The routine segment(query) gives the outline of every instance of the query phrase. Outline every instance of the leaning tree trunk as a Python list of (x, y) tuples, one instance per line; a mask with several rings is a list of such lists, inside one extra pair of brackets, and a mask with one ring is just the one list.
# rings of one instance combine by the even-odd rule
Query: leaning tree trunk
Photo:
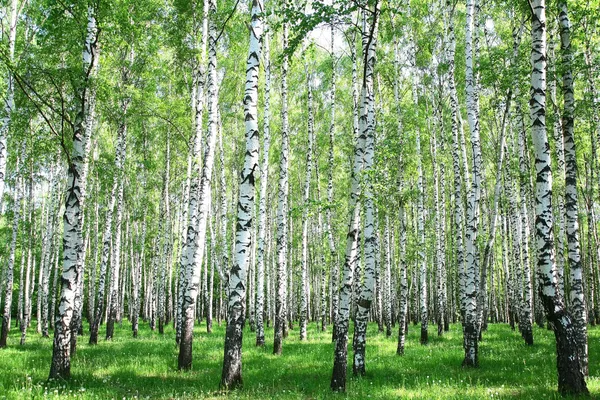
[(577, 164), (574, 134), (574, 112), (575, 106), (572, 67), (573, 57), (571, 47), (570, 30), (571, 26), (568, 15), (567, 3), (563, 0), (559, 2), (559, 16), (563, 75), (562, 88), (564, 99), (564, 107), (562, 117), (565, 163), (566, 168), (565, 187), (566, 228), (568, 247), (568, 259), (571, 287), (570, 291), (571, 311), (575, 333), (575, 340), (577, 344), (583, 374), (588, 375), (587, 314), (584, 292), (583, 271), (581, 259), (578, 216), (577, 179)]
[(246, 82), (244, 98), (245, 127), (246, 135), (246, 148), (244, 164), (241, 174), (237, 215), (235, 250), (235, 261), (230, 273), (229, 286), (228, 315), (224, 351), (224, 358), (221, 382), (221, 387), (232, 388), (242, 384), (242, 340), (245, 311), (246, 291), (246, 275), (250, 261), (250, 248), (252, 240), (251, 235), (253, 223), (255, 188), (255, 173), (258, 169), (259, 159), (258, 97), (258, 81), (261, 52), (261, 40), (263, 32), (263, 24), (262, 19), (263, 5), (262, 0), (252, 0), (250, 40), (246, 70)]
[(545, 0), (531, 0), (532, 20), (532, 41), (531, 62), (532, 66), (530, 111), (532, 122), (532, 133), (536, 163), (536, 193), (535, 197), (536, 211), (535, 233), (537, 248), (537, 264), (540, 282), (539, 290), (548, 320), (552, 325), (556, 340), (558, 380), (558, 393), (578, 395), (588, 393), (576, 339), (576, 329), (560, 295), (557, 285), (553, 231), (552, 200), (551, 196), (552, 182), (551, 160), (545, 122), (546, 100), (546, 25)]

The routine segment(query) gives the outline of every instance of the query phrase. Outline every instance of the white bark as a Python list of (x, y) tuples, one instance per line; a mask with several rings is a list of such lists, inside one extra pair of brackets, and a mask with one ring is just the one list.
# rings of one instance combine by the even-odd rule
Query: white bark
[[(14, 95), (14, 77), (11, 71), (8, 71), (6, 79), (6, 91), (4, 101), (3, 113), (0, 116), (0, 204), (2, 201), (5, 185), (7, 158), (7, 140), (11, 122), (12, 114), (15, 110)], [(8, 58), (11, 63), (14, 59), (16, 36), (18, 15), (19, 11), (18, 4), (18, 0), (10, 0), (9, 10), (8, 27)]]
[(309, 215), (308, 210), (310, 198), (310, 184), (312, 172), (312, 157), (314, 138), (313, 94), (312, 93), (312, 76), (309, 72), (307, 66), (305, 66), (305, 73), (307, 80), (307, 101), (308, 123), (308, 146), (306, 156), (306, 170), (303, 195), (302, 232), (302, 248), (301, 271), (301, 294), (300, 313), (299, 317), (300, 321), (300, 340), (307, 340), (307, 322), (309, 317), (308, 312), (309, 291), (308, 270), (308, 229)]
[(479, 265), (478, 259), (477, 240), (480, 221), (479, 220), (481, 192), (482, 168), (482, 158), (479, 127), (479, 110), (477, 84), (474, 68), (477, 56), (476, 33), (475, 27), (477, 18), (476, 11), (478, 9), (477, 0), (467, 0), (466, 51), (466, 88), (467, 110), (472, 150), (472, 181), (467, 200), (466, 235), (465, 282), (465, 307), (464, 330), (464, 341), (465, 357), (462, 365), (471, 366), (477, 366), (478, 362), (477, 300), (478, 291), (477, 284)]
[[(287, 272), (288, 240), (288, 206), (289, 188), (288, 177), (289, 155), (289, 128), (287, 104), (287, 76), (289, 65), (289, 56), (285, 53), (284, 52), (281, 67), (281, 115), (282, 125), (281, 152), (279, 166), (279, 178), (278, 191), (276, 253), (277, 251), (276, 302), (274, 333), (274, 354), (281, 354), (282, 350), (282, 342), (285, 330), (287, 310)], [(283, 22), (282, 45), (285, 52), (288, 46), (289, 25)], [(284, 0), (283, 7), (288, 8), (287, 0)]]
[[(208, 96), (208, 135), (206, 144), (200, 181), (196, 200), (190, 196), (190, 220), (185, 248), (182, 254), (181, 268), (185, 268), (185, 279), (183, 290), (182, 336), (180, 345), (179, 360), (179, 369), (190, 369), (192, 361), (192, 344), (195, 309), (199, 286), (200, 273), (199, 269), (204, 259), (204, 254), (208, 215), (210, 211), (212, 174), (217, 131), (217, 109), (218, 105), (216, 44), (217, 36), (215, 16), (216, 12), (216, 0), (209, 0), (209, 47), (207, 88)], [(195, 156), (199, 156), (199, 139), (197, 136), (195, 147)], [(197, 202), (198, 206), (192, 209)]]
[[(109, 292), (110, 300), (110, 305), (107, 325), (106, 338), (108, 340), (112, 339), (115, 319), (117, 318), (117, 311), (119, 304), (119, 278), (121, 266), (121, 251), (123, 211), (124, 181), (124, 168), (126, 156), (127, 130), (127, 110), (130, 99), (125, 99), (122, 104), (121, 115), (122, 120), (118, 129), (118, 133), (115, 162), (115, 184), (117, 185), (116, 198), (116, 210), (114, 230), (114, 238), (112, 254)], [(128, 82), (125, 77), (123, 82)]]
[(258, 97), (258, 80), (261, 55), (261, 40), (264, 28), (261, 16), (263, 12), (263, 5), (261, 0), (253, 0), (252, 4), (249, 46), (246, 68), (246, 79), (244, 99), (246, 149), (243, 168), (241, 172), (237, 213), (235, 249), (235, 259), (229, 278), (228, 322), (226, 331), (224, 357), (221, 385), (228, 388), (237, 386), (242, 383), (241, 369), (242, 365), (242, 331), (245, 313), (246, 287), (246, 275), (250, 262), (253, 224), (255, 188), (255, 171), (258, 172), (259, 156)]
[(564, 100), (564, 107), (562, 117), (563, 136), (566, 168), (565, 191), (566, 221), (566, 230), (568, 245), (568, 256), (571, 288), (570, 293), (571, 310), (583, 375), (588, 375), (587, 315), (587, 310), (584, 292), (584, 279), (581, 258), (578, 215), (577, 174), (577, 168), (576, 147), (574, 133), (574, 114), (575, 106), (573, 76), (572, 72), (573, 56), (571, 46), (571, 25), (568, 14), (567, 1), (561, 0), (559, 4), (559, 15), (562, 63), (562, 88)]
[(264, 318), (265, 255), (266, 247), (265, 242), (267, 218), (267, 190), (269, 170), (270, 128), (270, 89), (271, 85), (270, 42), (270, 36), (267, 25), (265, 26), (263, 59), (266, 61), (264, 66), (265, 76), (264, 110), (263, 145), (262, 159), (260, 169), (260, 191), (259, 210), (258, 233), (257, 268), (256, 321), (256, 346), (264, 346)]
[[(0, 348), (7, 347), (7, 337), (11, 326), (12, 304), (14, 276), (14, 269), (17, 239), (20, 218), (21, 200), (22, 195), (19, 177), (17, 176), (15, 180), (13, 196), (13, 212), (12, 229), (10, 251), (8, 259), (5, 280), (6, 278), (6, 284), (1, 332), (0, 335)], [(19, 169), (20, 159), (17, 157), (16, 166), (16, 171), (18, 175)]]
[(67, 190), (65, 204), (63, 239), (63, 257), (62, 286), (54, 337), (52, 362), (50, 372), (50, 378), (59, 378), (68, 379), (70, 374), (71, 338), (72, 334), (71, 325), (74, 310), (80, 272), (78, 266), (83, 255), (82, 222), (82, 195), (85, 191), (86, 182), (82, 179), (84, 175), (85, 155), (85, 121), (89, 111), (89, 104), (86, 92), (97, 55), (97, 39), (98, 31), (95, 16), (95, 10), (90, 7), (88, 11), (87, 22), (87, 33), (83, 53), (83, 83), (74, 126), (72, 150), (67, 175)]
[(553, 326), (556, 340), (558, 381), (558, 389), (561, 394), (588, 394), (575, 336), (575, 329), (570, 316), (566, 311), (558, 289), (553, 232), (552, 197), (551, 199), (552, 181), (551, 160), (545, 122), (546, 100), (546, 29), (545, 0), (532, 0), (531, 4), (532, 18), (532, 41), (531, 62), (532, 66), (530, 112), (532, 123), (532, 135), (535, 152), (536, 184), (535, 202), (536, 208), (536, 231), (537, 265), (540, 282), (540, 292), (548, 320)]

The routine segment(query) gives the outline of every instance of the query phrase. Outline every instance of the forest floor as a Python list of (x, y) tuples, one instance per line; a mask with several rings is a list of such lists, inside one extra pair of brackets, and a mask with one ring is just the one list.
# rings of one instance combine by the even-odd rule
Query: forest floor
[[(131, 325), (126, 322), (117, 327), (113, 342), (100, 341), (96, 346), (87, 345), (88, 336), (79, 336), (77, 353), (72, 362), (72, 378), (69, 382), (47, 381), (52, 350), (52, 340), (41, 338), (32, 328), (24, 346), (19, 346), (19, 332), (13, 328), (9, 337), (9, 348), (0, 350), (0, 399), (80, 398), (85, 399), (147, 399), (239, 398), (244, 399), (340, 399), (345, 398), (368, 399), (441, 399), (524, 398), (539, 399), (558, 398), (554, 341), (552, 332), (535, 327), (533, 347), (527, 347), (519, 335), (504, 324), (490, 325), (480, 345), (480, 367), (476, 369), (461, 368), (463, 354), (461, 325), (455, 324), (441, 337), (437, 337), (437, 328), (430, 325), (430, 342), (425, 347), (419, 344), (420, 328), (411, 325), (406, 343), (406, 356), (396, 356), (396, 331), (390, 338), (377, 331), (377, 325), (370, 324), (367, 339), (366, 377), (352, 378), (350, 357), (346, 394), (332, 394), (329, 387), (333, 358), (331, 332), (318, 332), (314, 323), (309, 326), (309, 341), (299, 342), (297, 325), (284, 342), (282, 357), (272, 355), (273, 330), (267, 329), (266, 348), (255, 348), (255, 335), (246, 328), (244, 335), (243, 374), (245, 388), (226, 394), (217, 390), (222, 368), (224, 327), (214, 326), (214, 332), (208, 335), (204, 323), (196, 328), (193, 353), (194, 361), (192, 371), (177, 372), (177, 353), (172, 326), (168, 327), (163, 335), (151, 331), (146, 323), (141, 325), (139, 338), (131, 339)], [(600, 327), (589, 328), (589, 372), (588, 387), (592, 395), (600, 398)]]

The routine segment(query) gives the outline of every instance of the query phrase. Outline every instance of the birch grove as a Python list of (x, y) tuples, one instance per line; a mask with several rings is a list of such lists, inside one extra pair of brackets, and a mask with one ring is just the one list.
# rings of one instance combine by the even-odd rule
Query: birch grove
[[(164, 379), (154, 396), (180, 398), (226, 394), (271, 397), (323, 397), (323, 389), (363, 398), (386, 369), (384, 389), (368, 392), (374, 397), (415, 397), (412, 381), (425, 370), (411, 371), (414, 359), (450, 375), (445, 390), (468, 374), (467, 388), (480, 397), (483, 386), (497, 396), (484, 374), (499, 372), (500, 360), (518, 351), (519, 360), (505, 366), (519, 382), (530, 382), (518, 365), (539, 379), (539, 386), (557, 385), (559, 395), (596, 395), (598, 326), (600, 322), (600, 182), (599, 5), (593, 2), (531, 0), (521, 5), (498, 1), (331, 1), (323, 2), (203, 0), (137, 2), (10, 0), (0, 7), (0, 186), (0, 362), (42, 362), (50, 384), (83, 382), (92, 362), (99, 377), (112, 370), (99, 360), (118, 350), (138, 365), (132, 373), (157, 367), (153, 357), (161, 357), (167, 370), (153, 371), (147, 383)], [(134, 389), (121, 377), (95, 397), (140, 396), (152, 388)], [(501, 395), (531, 393), (505, 380), (504, 372), (495, 375)], [(450, 397), (437, 383), (425, 373), (428, 389), (419, 396)], [(26, 364), (8, 367), (0, 385), (17, 396), (7, 381)], [(198, 382), (215, 378), (217, 362), (221, 371), (218, 393)], [(180, 386), (166, 393), (175, 370)], [(33, 397), (43, 390), (34, 378)], [(532, 386), (531, 397), (544, 395)], [(295, 381), (311, 382), (298, 388)]]

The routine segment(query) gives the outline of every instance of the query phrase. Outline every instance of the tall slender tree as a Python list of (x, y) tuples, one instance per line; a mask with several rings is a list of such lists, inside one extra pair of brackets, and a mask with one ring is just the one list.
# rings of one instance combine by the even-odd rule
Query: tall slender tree
[[(284, 20), (282, 30), (282, 43), (284, 51), (281, 66), (281, 119), (282, 123), (281, 134), (281, 151), (279, 165), (278, 203), (277, 210), (277, 234), (276, 241), (277, 263), (275, 307), (274, 340), (273, 354), (281, 354), (287, 314), (287, 276), (288, 238), (288, 208), (289, 184), (288, 180), (289, 154), (289, 138), (288, 105), (288, 95), (287, 76), (289, 65), (289, 56), (287, 52), (288, 45), (289, 25)], [(283, 0), (283, 11), (287, 12), (288, 2)]]
[(537, 266), (540, 280), (539, 291), (548, 320), (552, 324), (556, 340), (558, 380), (558, 391), (562, 394), (588, 394), (588, 389), (585, 381), (576, 339), (575, 327), (560, 295), (556, 275), (552, 207), (552, 180), (551, 161), (545, 122), (546, 100), (546, 7), (545, 0), (532, 0), (531, 5), (532, 24), (531, 28), (532, 40), (531, 62), (532, 66), (530, 112), (532, 120), (532, 134), (535, 153), (536, 183), (535, 203), (536, 207), (535, 235), (537, 248)]
[(246, 148), (244, 160), (244, 166), (241, 173), (237, 214), (235, 250), (235, 262), (231, 270), (229, 281), (228, 321), (225, 339), (223, 368), (221, 380), (221, 387), (232, 388), (242, 384), (242, 341), (246, 299), (246, 275), (250, 262), (251, 253), (250, 248), (252, 240), (251, 235), (253, 224), (255, 188), (255, 174), (258, 170), (259, 158), (258, 96), (259, 69), (262, 50), (261, 41), (264, 28), (262, 17), (264, 7), (261, 0), (252, 0), (251, 7), (250, 43), (246, 68), (246, 81), (244, 97)]
[(77, 266), (83, 251), (81, 194), (85, 189), (86, 182), (81, 179), (86, 161), (85, 154), (85, 121), (89, 111), (89, 100), (88, 95), (89, 83), (97, 53), (98, 41), (98, 29), (96, 19), (96, 10), (90, 6), (87, 11), (87, 26), (83, 52), (83, 64), (82, 79), (79, 85), (76, 100), (77, 113), (73, 127), (73, 143), (67, 170), (67, 190), (65, 198), (65, 210), (63, 218), (64, 225), (63, 232), (63, 265), (61, 283), (61, 291), (58, 316), (55, 325), (52, 362), (49, 374), (50, 378), (70, 379), (71, 353), (71, 323), (73, 312), (79, 272)]
[[(208, 133), (205, 145), (202, 169), (197, 196), (197, 209), (191, 211), (185, 250), (182, 255), (182, 269), (185, 265), (185, 283), (183, 289), (182, 335), (180, 345), (178, 363), (178, 369), (190, 369), (192, 364), (192, 352), (193, 330), (196, 311), (196, 304), (199, 287), (200, 273), (199, 269), (203, 262), (205, 248), (204, 243), (206, 238), (207, 222), (209, 216), (211, 199), (211, 188), (213, 167), (217, 130), (218, 93), (217, 88), (217, 59), (216, 54), (218, 37), (215, 18), (217, 9), (216, 0), (208, 0), (209, 23), (208, 52), (207, 89), (208, 103)], [(195, 157), (199, 155), (200, 149), (195, 147)], [(197, 136), (196, 141), (200, 141)]]

